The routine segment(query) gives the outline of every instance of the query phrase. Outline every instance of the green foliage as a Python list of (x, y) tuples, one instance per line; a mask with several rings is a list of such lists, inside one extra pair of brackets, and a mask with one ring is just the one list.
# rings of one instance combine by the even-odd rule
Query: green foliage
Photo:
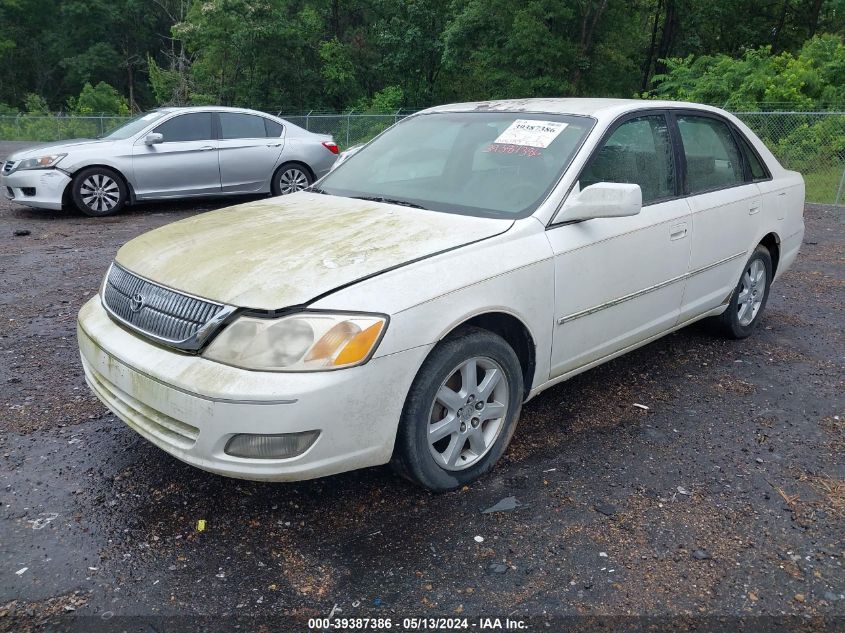
[(51, 110), (61, 110), (88, 85), (112, 85), (134, 111), (161, 104), (214, 103), (280, 110), (419, 108), (448, 101), (533, 96), (625, 96), (644, 93), (694, 99), (745, 108), (762, 101), (779, 101), (794, 107), (815, 107), (822, 103), (840, 104), (845, 100), (841, 37), (816, 34), (845, 32), (845, 0), (727, 0), (705, 3), (688, 0), (580, 0), (572, 2), (553, 0), (154, 0), (6, 0), (0, 3), (0, 101), (21, 109), (29, 92), (42, 96)]
[(30, 114), (49, 114), (49, 107), (45, 99), (39, 95), (34, 93), (28, 93), (25, 97), (24, 103), (25, 111)]
[(736, 110), (755, 109), (760, 103), (775, 104), (782, 109), (806, 110), (831, 104), (838, 105), (845, 103), (845, 45), (840, 35), (821, 35), (808, 40), (796, 55), (786, 52), (774, 55), (769, 46), (747, 51), (740, 59), (721, 55), (666, 59), (667, 72), (652, 78), (656, 86), (651, 94), (656, 97), (717, 104)]
[(102, 114), (112, 114), (124, 116), (128, 115), (130, 111), (126, 99), (119, 94), (115, 88), (104, 82), (99, 82), (95, 87), (86, 82), (77, 98), (72, 97), (68, 99), (68, 108), (71, 113), (79, 115)]

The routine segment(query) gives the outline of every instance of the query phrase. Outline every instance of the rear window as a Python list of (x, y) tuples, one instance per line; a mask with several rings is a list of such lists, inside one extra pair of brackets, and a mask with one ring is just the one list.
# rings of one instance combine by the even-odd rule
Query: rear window
[(281, 124), (269, 119), (264, 118), (264, 122), (266, 134), (266, 136), (272, 138), (276, 138), (281, 136), (283, 130), (283, 126)]
[(768, 179), (769, 175), (762, 163), (756, 152), (752, 147), (748, 140), (741, 134), (739, 134), (744, 156), (749, 167), (751, 178), (754, 181), (763, 180)]
[(264, 138), (266, 135), (266, 131), (263, 117), (252, 115), (236, 113), (219, 113), (220, 127), (220, 138), (225, 139)]
[(725, 123), (715, 118), (689, 115), (681, 115), (677, 120), (686, 158), (688, 191), (692, 194), (738, 185), (745, 181), (743, 173), (740, 152), (728, 127)]

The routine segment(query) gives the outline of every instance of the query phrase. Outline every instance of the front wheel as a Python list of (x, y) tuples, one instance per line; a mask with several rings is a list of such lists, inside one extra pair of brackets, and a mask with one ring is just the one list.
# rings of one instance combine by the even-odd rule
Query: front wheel
[(308, 169), (302, 165), (294, 163), (286, 163), (279, 167), (275, 173), (272, 184), (272, 191), (275, 196), (288, 194), (303, 190), (307, 187), (315, 180)]
[(516, 354), (504, 339), (486, 330), (475, 328), (467, 328), (439, 343), (423, 364), (410, 390), (400, 422), (392, 465), (402, 475), (432, 491), (447, 491), (470, 482), (489, 472), (504, 452), (513, 434), (521, 409), (523, 386), (521, 367)]
[(727, 309), (720, 317), (721, 326), (726, 335), (735, 339), (743, 339), (750, 335), (759, 322), (768, 299), (772, 278), (772, 263), (770, 253), (766, 247), (759, 244), (744, 268), (738, 283), (732, 295)]
[(102, 167), (91, 167), (83, 170), (76, 174), (72, 183), (72, 195), (75, 205), (83, 214), (93, 217), (102, 217), (114, 214), (120, 211), (124, 206), (128, 197), (127, 188), (122, 178), (113, 170)]

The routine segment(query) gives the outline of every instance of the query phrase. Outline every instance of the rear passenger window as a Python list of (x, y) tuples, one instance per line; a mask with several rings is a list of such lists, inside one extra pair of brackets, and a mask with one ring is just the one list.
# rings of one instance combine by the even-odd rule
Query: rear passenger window
[(266, 134), (264, 122), (264, 118), (259, 116), (235, 113), (219, 113), (220, 129), (220, 139), (241, 139), (264, 138)]
[(740, 134), (741, 143), (743, 150), (743, 154), (749, 166), (751, 178), (754, 181), (768, 179), (768, 173), (762, 164), (757, 154), (753, 149), (748, 141)]
[(582, 174), (580, 181), (581, 189), (599, 182), (609, 182), (637, 184), (641, 187), (643, 204), (675, 196), (675, 170), (672, 146), (665, 117), (661, 115), (650, 115), (629, 120), (618, 127), (594, 156)]
[(742, 166), (739, 150), (727, 125), (715, 118), (683, 115), (678, 117), (678, 126), (683, 144), (686, 159), (688, 191), (692, 194), (733, 186), (744, 182)]
[(163, 142), (179, 142), (208, 140), (213, 138), (212, 131), (212, 117), (210, 112), (204, 113), (195, 113), (180, 115), (168, 120), (157, 127), (154, 131), (163, 135)]
[(283, 129), (282, 125), (274, 121), (265, 118), (264, 122), (266, 134), (267, 137), (276, 138), (280, 137), (282, 133)]

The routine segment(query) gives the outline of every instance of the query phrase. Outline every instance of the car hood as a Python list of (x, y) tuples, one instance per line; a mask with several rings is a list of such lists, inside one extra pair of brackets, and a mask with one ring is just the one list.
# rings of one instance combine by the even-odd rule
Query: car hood
[(114, 141), (103, 139), (73, 139), (36, 145), (18, 151), (9, 156), (7, 160), (19, 160), (39, 156), (48, 151), (55, 154), (83, 149), (87, 149), (92, 146), (107, 144)]
[(397, 266), (499, 234), (512, 227), (512, 220), (480, 218), (436, 212), (347, 198), (304, 192), (245, 204), (203, 214), (165, 226), (135, 238), (120, 249), (116, 258), (118, 264), (148, 279), (178, 290), (215, 301), (243, 307), (271, 310), (302, 304), (338, 288)]

